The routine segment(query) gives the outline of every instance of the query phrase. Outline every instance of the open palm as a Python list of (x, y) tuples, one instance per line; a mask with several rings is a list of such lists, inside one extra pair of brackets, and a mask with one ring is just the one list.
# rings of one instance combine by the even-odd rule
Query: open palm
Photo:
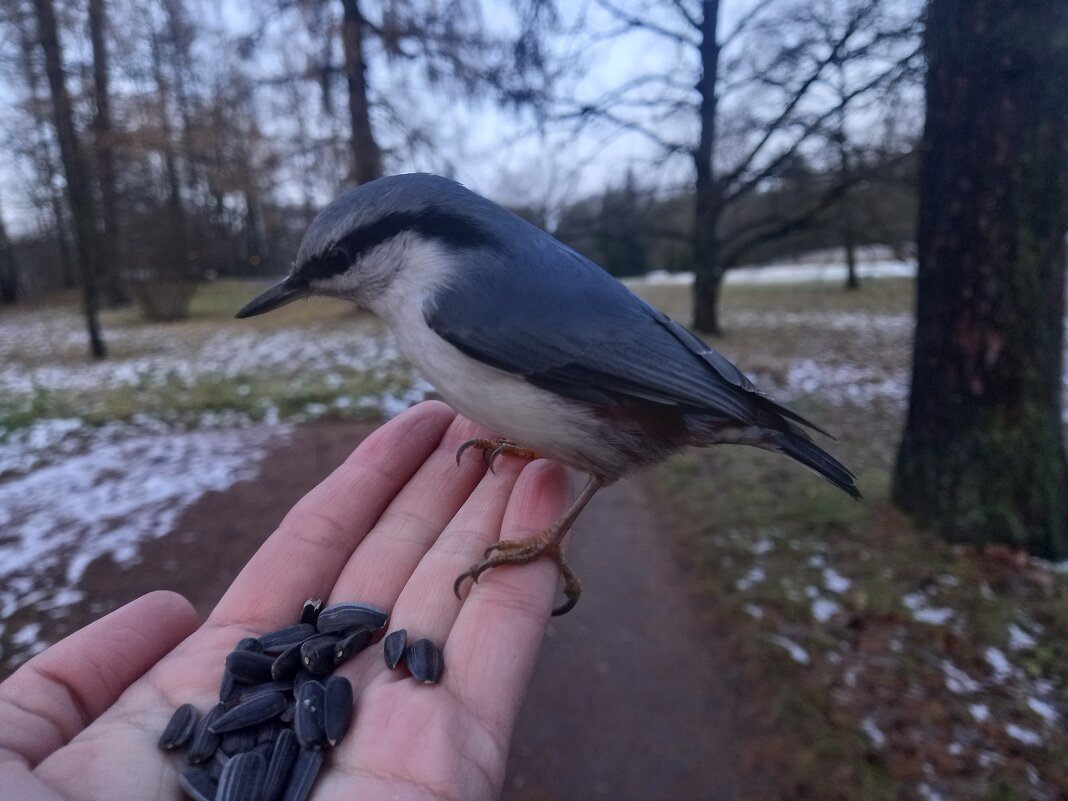
[(314, 794), (315, 799), (369, 798), (474, 800), (495, 798), (500, 793), (511, 730), (550, 615), (557, 573), (549, 562), (489, 572), (463, 603), (453, 596), (452, 583), (503, 530), (509, 536), (528, 534), (551, 523), (565, 503), (567, 477), (550, 463), (501, 459), (491, 474), (476, 457), (456, 467), (455, 452), (465, 439), (488, 435), (441, 404), (430, 402), (413, 408), (372, 434), (340, 468), (299, 502), (240, 574), (207, 621), (200, 626), (189, 603), (175, 593), (152, 593), (122, 608), (35, 657), (0, 686), (0, 786), (19, 800), (179, 798), (176, 776), (184, 761), (158, 751), (156, 741), (175, 706), (192, 701), (203, 713), (216, 702), (224, 659), (237, 641), (294, 622), (305, 598), (364, 601), (392, 611), (389, 629), (407, 628), (410, 638), (427, 637), (444, 647), (446, 670), (439, 685), (427, 686), (385, 666), (380, 645), (366, 650), (337, 671), (352, 681), (356, 697), (355, 720), (345, 739), (331, 752)]

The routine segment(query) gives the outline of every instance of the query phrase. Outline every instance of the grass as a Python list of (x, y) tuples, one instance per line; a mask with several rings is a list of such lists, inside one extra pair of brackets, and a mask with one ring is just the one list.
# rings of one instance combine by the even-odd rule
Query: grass
[[(719, 628), (731, 632), (756, 686), (765, 687), (767, 714), (777, 736), (783, 798), (835, 801), (929, 798), (1051, 799), (1068, 797), (1068, 737), (1063, 726), (1068, 675), (1068, 578), (1006, 549), (957, 547), (917, 528), (890, 505), (888, 489), (895, 448), (904, 417), (901, 403), (833, 403), (802, 395), (790, 405), (836, 431), (840, 441), (823, 444), (856, 471), (865, 499), (859, 504), (780, 456), (739, 447), (686, 452), (654, 472), (653, 483), (692, 571), (700, 603)], [(881, 280), (857, 294), (823, 286), (731, 288), (724, 300), (729, 335), (714, 343), (743, 365), (758, 365), (774, 385), (777, 367), (801, 358), (862, 360), (888, 374), (907, 369), (909, 336), (893, 328), (873, 336), (828, 329), (826, 322), (840, 314), (898, 315), (911, 309), (911, 283)], [(650, 299), (677, 311), (689, 300), (674, 287), (657, 289)], [(788, 314), (784, 326), (753, 324), (754, 313), (775, 310)], [(790, 657), (790, 646), (809, 661), (803, 665)], [(809, 317), (791, 322), (792, 311)]]

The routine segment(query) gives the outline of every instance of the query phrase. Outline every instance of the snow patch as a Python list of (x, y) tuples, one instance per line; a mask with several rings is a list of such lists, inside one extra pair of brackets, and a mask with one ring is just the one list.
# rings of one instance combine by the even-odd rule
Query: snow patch
[(860, 724), (861, 729), (875, 747), (882, 748), (886, 745), (887, 740), (885, 735), (878, 727), (872, 717), (869, 716), (863, 719)]
[(945, 625), (953, 618), (954, 612), (951, 608), (933, 607), (928, 605), (928, 598), (924, 593), (917, 591), (902, 596), (902, 602), (910, 611), (915, 621), (934, 625)]
[(1044, 742), (1042, 735), (1036, 731), (1011, 723), (1005, 726), (1005, 730), (1008, 735), (1022, 744), (1033, 747), (1041, 746)]
[(735, 586), (738, 591), (746, 591), (758, 584), (762, 582), (766, 579), (766, 572), (763, 567), (758, 565), (753, 567), (741, 578), (735, 582)]
[(794, 641), (782, 635), (774, 635), (770, 638), (774, 643), (785, 649), (793, 660), (804, 665), (810, 664), (811, 659), (808, 653), (804, 648)]
[(108, 554), (119, 563), (134, 563), (142, 540), (161, 537), (171, 531), (183, 509), (208, 492), (222, 490), (239, 481), (255, 478), (267, 447), (288, 437), (289, 428), (261, 426), (235, 430), (212, 430), (137, 436), (114, 442), (101, 442), (88, 451), (0, 484), (0, 528), (5, 534), (0, 543), (0, 616), (7, 617), (17, 609), (31, 604), (46, 608), (79, 600), (82, 594), (75, 589), (86, 567), (97, 558)]
[(835, 569), (827, 566), (823, 571), (823, 575), (824, 585), (829, 591), (837, 593), (843, 593), (850, 589), (852, 585), (852, 581), (839, 573)]
[(831, 600), (822, 598), (818, 598), (813, 601), (811, 610), (813, 617), (817, 622), (824, 623), (828, 621), (842, 611), (842, 607), (837, 603)]
[(981, 684), (973, 679), (966, 673), (951, 662), (944, 659), (941, 663), (944, 679), (947, 689), (956, 694), (961, 694), (977, 692), (981, 689)]

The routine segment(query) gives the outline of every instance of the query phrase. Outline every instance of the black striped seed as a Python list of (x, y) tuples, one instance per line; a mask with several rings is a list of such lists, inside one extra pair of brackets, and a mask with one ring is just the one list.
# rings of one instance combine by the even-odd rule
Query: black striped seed
[(303, 666), (306, 670), (314, 674), (325, 674), (331, 672), (334, 666), (334, 657), (335, 647), (338, 641), (338, 637), (328, 634), (323, 634), (306, 640), (301, 646), (301, 658)]
[(226, 667), (238, 681), (249, 683), (259, 683), (271, 680), (271, 666), (274, 660), (271, 656), (244, 650), (236, 650), (227, 655), (226, 662)]
[(285, 695), (281, 692), (262, 692), (254, 695), (247, 700), (241, 702), (218, 717), (210, 727), (214, 733), (220, 734), (260, 724), (273, 718), (280, 714), (286, 706), (287, 702)]
[(260, 798), (267, 767), (263, 756), (255, 751), (234, 755), (227, 764), (220, 775), (215, 801), (256, 801)]
[(174, 750), (185, 746), (192, 738), (199, 716), (193, 704), (184, 704), (176, 709), (160, 737), (158, 743), (159, 748), (166, 750)]
[(263, 801), (278, 801), (285, 789), (299, 752), (299, 746), (295, 735), (291, 729), (282, 730), (274, 743), (272, 754), (268, 766), (262, 793)]
[(217, 790), (217, 782), (208, 772), (200, 768), (191, 768), (183, 771), (179, 774), (178, 783), (185, 794), (193, 801), (214, 801)]
[(324, 759), (324, 753), (320, 750), (301, 749), (294, 764), (282, 801), (307, 801)]
[(260, 636), (259, 640), (265, 652), (281, 652), (294, 645), (299, 644), (308, 638), (316, 634), (316, 629), (312, 624), (299, 623), (269, 632)]
[(187, 754), (187, 759), (190, 764), (198, 764), (206, 761), (212, 757), (218, 747), (220, 739), (219, 735), (210, 730), (215, 721), (225, 710), (221, 703), (212, 708), (198, 723), (194, 732)]
[(321, 610), (316, 626), (317, 630), (321, 633), (347, 633), (357, 628), (368, 627), (374, 632), (385, 626), (388, 620), (388, 614), (382, 610), (368, 604), (347, 602), (332, 605)]
[(383, 641), (384, 656), (386, 664), (391, 670), (396, 668), (396, 667), (404, 656), (406, 645), (406, 629), (399, 629), (388, 634)]
[(420, 639), (411, 645), (406, 651), (406, 663), (411, 674), (416, 680), (426, 684), (436, 683), (440, 679), (444, 666), (443, 652), (429, 639)]
[(324, 605), (323, 599), (311, 598), (304, 602), (300, 618), (300, 623), (308, 624), (314, 626), (316, 625), (318, 617)]
[(362, 628), (337, 641), (334, 652), (333, 665), (338, 666), (370, 645), (374, 633), (368, 628)]
[(295, 644), (276, 657), (271, 667), (271, 676), (276, 681), (287, 679), (292, 679), (302, 667), (301, 652), (301, 644)]
[(325, 738), (331, 747), (336, 746), (348, 730), (351, 721), (353, 709), (353, 691), (352, 686), (348, 679), (340, 676), (330, 676), (324, 686), (324, 708), (323, 725)]
[(296, 700), (296, 706), (294, 720), (294, 729), (298, 741), (303, 748), (320, 749), (325, 745), (324, 718), (325, 687), (317, 681), (309, 681), (302, 685), (299, 695)]

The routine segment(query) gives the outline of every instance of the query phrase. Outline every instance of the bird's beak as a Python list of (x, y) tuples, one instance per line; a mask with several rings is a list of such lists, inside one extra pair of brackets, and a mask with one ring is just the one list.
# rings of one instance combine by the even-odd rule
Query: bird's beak
[(241, 319), (262, 314), (277, 309), (294, 301), (306, 297), (309, 293), (309, 288), (302, 282), (295, 280), (293, 276), (289, 276), (257, 296), (236, 314), (236, 318)]

